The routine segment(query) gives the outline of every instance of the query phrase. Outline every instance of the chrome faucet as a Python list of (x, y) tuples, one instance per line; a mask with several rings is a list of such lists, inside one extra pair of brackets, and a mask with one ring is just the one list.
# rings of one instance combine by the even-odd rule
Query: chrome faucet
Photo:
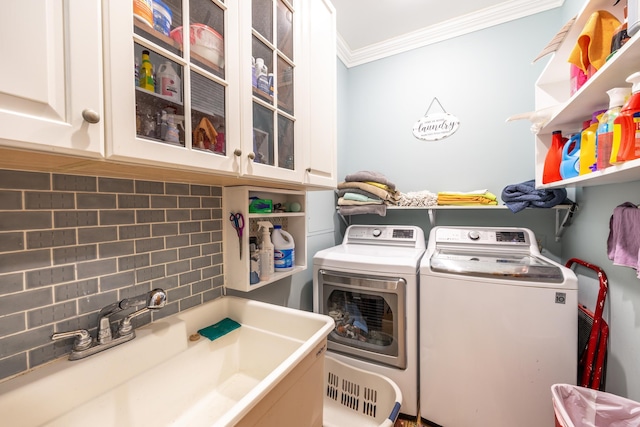
[[(68, 360), (77, 360), (102, 351), (135, 338), (135, 332), (131, 323), (132, 319), (149, 311), (160, 309), (166, 305), (167, 296), (164, 290), (158, 288), (147, 293), (130, 298), (126, 298), (106, 306), (99, 311), (96, 339), (92, 338), (88, 331), (84, 329), (74, 331), (52, 334), (52, 340), (57, 340), (75, 337), (73, 348)], [(112, 332), (110, 321), (111, 316), (129, 308), (144, 304), (146, 306), (123, 317), (116, 333)]]

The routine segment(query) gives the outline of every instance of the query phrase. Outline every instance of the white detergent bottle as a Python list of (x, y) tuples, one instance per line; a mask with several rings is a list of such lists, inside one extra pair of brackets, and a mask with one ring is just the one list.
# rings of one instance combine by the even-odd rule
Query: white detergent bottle
[(258, 230), (262, 232), (262, 239), (261, 248), (259, 253), (260, 271), (260, 281), (270, 280), (273, 276), (274, 272), (274, 246), (271, 241), (269, 231), (273, 226), (269, 221), (258, 221)]
[(291, 234), (282, 229), (281, 225), (275, 225), (272, 237), (274, 248), (274, 267), (276, 272), (282, 272), (292, 270), (295, 265), (295, 247), (294, 240)]
[(177, 73), (169, 61), (167, 61), (160, 65), (156, 74), (156, 85), (159, 93), (172, 99), (178, 102), (181, 102), (181, 80)]

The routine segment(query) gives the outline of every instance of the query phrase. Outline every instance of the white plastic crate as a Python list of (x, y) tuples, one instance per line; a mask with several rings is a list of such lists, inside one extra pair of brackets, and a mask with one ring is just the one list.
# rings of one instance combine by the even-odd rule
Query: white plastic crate
[(398, 386), (391, 380), (385, 376), (359, 369), (345, 364), (329, 356), (325, 356), (325, 370), (326, 386), (323, 408), (323, 427), (389, 427), (393, 426), (398, 416), (402, 401), (402, 394)]

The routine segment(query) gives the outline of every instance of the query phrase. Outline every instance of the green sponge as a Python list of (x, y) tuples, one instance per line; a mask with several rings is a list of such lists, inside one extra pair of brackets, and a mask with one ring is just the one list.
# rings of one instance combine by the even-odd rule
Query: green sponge
[(201, 329), (197, 331), (199, 334), (211, 340), (212, 341), (242, 326), (237, 322), (229, 318), (224, 318), (224, 319), (214, 324), (207, 327)]

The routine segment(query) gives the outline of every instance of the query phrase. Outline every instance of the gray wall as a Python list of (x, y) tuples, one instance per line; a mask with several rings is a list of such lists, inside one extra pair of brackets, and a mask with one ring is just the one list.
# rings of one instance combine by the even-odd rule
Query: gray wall
[[(426, 190), (433, 192), (487, 189), (499, 197), (505, 186), (534, 178), (533, 141), (529, 121), (506, 122), (507, 116), (534, 110), (533, 84), (545, 66), (546, 60), (531, 64), (533, 60), (563, 24), (560, 10), (556, 9), (390, 57), (348, 69), (339, 66), (338, 73), (342, 100), (346, 105), (346, 116), (338, 116), (343, 128), (339, 136), (339, 178), (357, 170), (375, 170), (383, 173), (403, 192)], [(513, 214), (509, 210), (471, 211), (438, 210), (435, 225), (481, 225), (526, 226), (534, 230), (542, 246), (559, 257), (561, 246), (555, 239), (555, 211), (529, 211)], [(461, 127), (453, 136), (439, 141), (427, 142), (416, 139), (412, 133), (413, 124), (425, 114), (435, 97), (445, 110), (459, 118)], [(386, 217), (363, 215), (350, 217), (352, 223), (414, 224), (422, 227), (427, 236), (431, 227), (426, 212), (388, 211)], [(434, 101), (429, 112), (440, 112), (440, 106)]]

